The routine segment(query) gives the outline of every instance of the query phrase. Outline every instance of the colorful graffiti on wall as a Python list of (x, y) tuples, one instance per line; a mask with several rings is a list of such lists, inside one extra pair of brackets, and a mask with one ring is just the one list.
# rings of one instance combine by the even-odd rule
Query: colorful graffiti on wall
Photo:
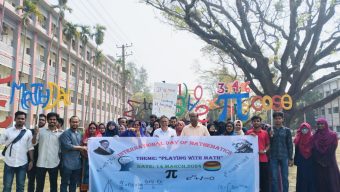
[[(22, 109), (27, 110), (32, 106), (42, 106), (42, 109), (47, 110), (51, 109), (57, 106), (59, 106), (60, 102), (63, 102), (65, 107), (71, 104), (70, 97), (70, 90), (66, 90), (52, 82), (47, 82), (47, 86), (41, 83), (23, 84), (22, 83), (18, 84), (16, 82), (12, 82), (14, 76), (9, 76), (0, 80), (0, 84), (11, 83), (11, 87), (10, 104), (13, 104), (15, 97), (15, 91), (20, 90), (20, 100), (17, 104), (21, 105)], [(4, 122), (0, 122), (0, 128), (6, 128), (11, 124), (13, 120), (13, 116), (7, 116)], [(0, 106), (5, 107), (8, 101), (6, 100), (0, 100)]]

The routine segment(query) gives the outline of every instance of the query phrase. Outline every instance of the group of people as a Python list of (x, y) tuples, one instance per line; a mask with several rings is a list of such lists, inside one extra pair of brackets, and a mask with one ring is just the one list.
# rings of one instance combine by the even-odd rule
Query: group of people
[[(0, 138), (0, 144), (4, 144), (6, 148), (3, 152), (5, 163), (4, 167), (3, 186), (3, 192), (10, 192), (15, 174), (17, 191), (24, 191), (25, 177), (28, 176), (28, 191), (35, 191), (40, 192), (44, 191), (45, 175), (49, 173), (50, 191), (57, 191), (58, 185), (58, 173), (61, 177), (60, 192), (75, 192), (79, 185), (81, 191), (88, 191), (89, 167), (87, 153), (87, 147), (88, 139), (92, 137), (166, 137), (187, 136), (250, 135), (258, 137), (260, 192), (270, 191), (275, 192), (288, 192), (289, 183), (288, 178), (288, 166), (297, 165), (297, 177), (296, 192), (337, 192), (340, 188), (340, 175), (336, 160), (335, 153), (338, 142), (337, 135), (330, 130), (325, 119), (318, 119), (315, 133), (308, 123), (301, 124), (293, 141), (291, 130), (283, 125), (285, 115), (281, 112), (273, 112), (274, 125), (271, 127), (263, 123), (261, 117), (256, 115), (251, 118), (251, 128), (245, 129), (241, 120), (222, 122), (216, 122), (206, 125), (198, 123), (198, 113), (189, 113), (190, 122), (178, 121), (176, 117), (169, 118), (165, 116), (158, 117), (151, 114), (149, 123), (138, 120), (134, 120), (123, 117), (119, 118), (117, 124), (111, 120), (107, 124), (91, 122), (83, 133), (79, 128), (79, 118), (73, 115), (69, 120), (70, 128), (63, 130), (63, 120), (57, 113), (51, 112), (46, 115), (40, 114), (38, 127), (29, 131), (25, 126), (26, 113), (18, 110), (15, 114), (15, 126), (6, 129)], [(109, 155), (113, 154), (105, 148), (105, 139), (101, 143), (104, 149), (98, 149), (98, 153)], [(293, 157), (293, 142), (295, 145), (295, 154)]]

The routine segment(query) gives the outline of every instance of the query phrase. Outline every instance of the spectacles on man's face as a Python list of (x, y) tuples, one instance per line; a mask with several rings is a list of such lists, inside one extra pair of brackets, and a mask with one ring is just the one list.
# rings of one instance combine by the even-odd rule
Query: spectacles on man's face
[(317, 123), (318, 126), (323, 125), (325, 124), (323, 123)]

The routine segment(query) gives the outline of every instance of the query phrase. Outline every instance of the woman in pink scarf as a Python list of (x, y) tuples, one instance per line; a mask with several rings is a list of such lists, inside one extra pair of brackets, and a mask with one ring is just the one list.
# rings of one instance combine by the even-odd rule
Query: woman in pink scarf
[[(80, 191), (83, 192), (87, 191), (88, 190), (89, 178), (89, 167), (88, 154), (86, 153), (81, 153), (83, 158), (82, 159), (82, 171), (81, 178)], [(87, 146), (88, 142), (88, 139), (91, 137), (102, 137), (102, 135), (96, 123), (92, 122), (91, 122), (86, 130), (82, 140), (82, 144), (83, 146)]]
[(316, 192), (315, 179), (315, 163), (312, 157), (312, 131), (311, 126), (307, 123), (302, 123), (298, 129), (297, 132), (295, 139), (294, 138), (295, 150), (294, 163), (297, 167), (296, 186), (296, 191), (299, 192)]
[(340, 174), (336, 159), (336, 155), (335, 155), (338, 142), (337, 136), (335, 132), (331, 131), (328, 126), (326, 119), (320, 117), (317, 121), (317, 126), (318, 128), (312, 139), (313, 152), (313, 156), (316, 162), (316, 169), (317, 191), (334, 192), (339, 192), (340, 188)]

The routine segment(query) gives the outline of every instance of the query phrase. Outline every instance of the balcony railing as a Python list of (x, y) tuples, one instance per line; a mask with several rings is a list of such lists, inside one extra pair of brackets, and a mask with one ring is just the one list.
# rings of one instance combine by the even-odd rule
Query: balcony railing
[(1, 95), (10, 96), (11, 94), (11, 87), (5, 86), (0, 86), (0, 93)]
[(13, 56), (13, 52), (14, 50), (12, 46), (8, 45), (5, 43), (1, 41), (0, 42), (0, 50), (12, 56)]
[(8, 56), (5, 56), (0, 53), (0, 64), (1, 64), (12, 69), (13, 67), (13, 60), (12, 59), (7, 57)]

